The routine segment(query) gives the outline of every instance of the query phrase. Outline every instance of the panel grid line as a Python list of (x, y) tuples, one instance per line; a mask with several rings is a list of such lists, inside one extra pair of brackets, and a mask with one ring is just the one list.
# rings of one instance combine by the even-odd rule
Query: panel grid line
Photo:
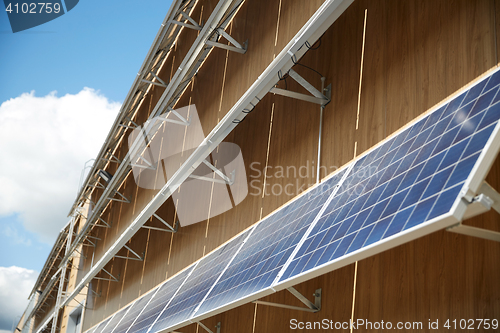
[[(141, 310), (138, 314), (133, 320), (127, 329), (124, 333), (128, 333), (128, 332), (134, 325), (138, 319), (149, 305), (159, 291), (161, 287), (163, 284), (159, 285), (161, 286), (156, 287), (156, 288), (152, 296), (148, 301), (147, 303)], [(144, 297), (146, 297), (146, 295), (141, 296)], [(118, 333), (120, 333), (119, 331)]]
[(146, 333), (149, 333), (154, 326), (158, 320), (162, 315), (172, 301), (176, 296), (179, 291), (185, 283), (189, 278), (196, 268), (201, 261), (202, 260), (198, 260), (198, 261), (194, 263), (193, 267), (189, 273), (178, 288), (177, 289), (176, 291), (169, 300), (166, 304), (163, 309), (160, 313), (156, 318), (149, 328)]
[(336, 185), (334, 189), (325, 203), (316, 216), (314, 220), (309, 227), (299, 242), (295, 247), (295, 248), (285, 264), (281, 269), (281, 270), (276, 277), (271, 286), (275, 286), (282, 276), (294, 258), (297, 252), (307, 238), (310, 233), (313, 229), (317, 222), (324, 212), (337, 192), (342, 186), (345, 181), (350, 174), (355, 165), (353, 160), (346, 168), (346, 170), (344, 174), (337, 185)]
[(217, 284), (230, 265), (241, 249), (251, 236), (257, 225), (253, 225), (249, 230), (249, 234), (248, 234), (245, 239), (240, 245), (238, 249), (234, 254), (224, 269), (220, 274), (214, 283), (205, 295), (201, 302), (198, 305), (194, 310), (192, 316), (191, 314), (190, 319), (193, 319), (200, 308), (201, 307), (208, 296)]
[[(357, 160), (351, 174), (342, 185), (347, 189), (338, 192), (329, 207), (316, 222), (316, 228), (304, 240), (289, 264), (286, 272), (279, 283), (292, 278), (298, 274), (341, 257), (346, 254), (388, 237), (445, 213), (452, 207), (460, 191), (478, 158), (499, 116), (498, 98), (498, 83), (500, 76), (497, 71), (494, 81), (492, 76), (485, 79), (472, 88), (437, 108), (416, 122), (402, 129), (393, 136), (371, 150)], [(488, 112), (493, 114), (486, 119)], [(440, 207), (446, 201), (445, 207)], [(362, 174), (356, 179), (358, 173)]]

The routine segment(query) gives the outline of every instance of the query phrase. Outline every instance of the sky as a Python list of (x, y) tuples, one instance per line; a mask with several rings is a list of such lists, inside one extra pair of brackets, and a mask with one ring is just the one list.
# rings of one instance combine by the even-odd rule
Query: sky
[(50, 22), (18, 33), (12, 33), (7, 14), (1, 5), (0, 22), (0, 271), (0, 333), (10, 331), (25, 309), (29, 294), (60, 230), (70, 220), (67, 216), (78, 190), (85, 162), (96, 156), (171, 5), (171, 0), (110, 0), (106, 1), (82, 0), (72, 10)]

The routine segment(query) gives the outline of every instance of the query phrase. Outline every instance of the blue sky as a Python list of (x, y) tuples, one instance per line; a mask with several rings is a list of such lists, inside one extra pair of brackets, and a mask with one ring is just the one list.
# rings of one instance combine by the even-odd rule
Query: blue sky
[[(24, 269), (33, 281), (43, 266), (57, 233), (68, 220), (66, 216), (76, 194), (84, 162), (95, 156), (150, 47), (171, 4), (171, 0), (113, 1), (81, 0), (73, 10), (52, 21), (25, 31), (12, 34), (6, 11), (0, 12), (0, 152), (3, 156), (0, 160), (0, 275), (7, 274), (15, 281), (19, 269)], [(0, 322), (0, 331), (11, 329), (12, 321), (19, 310), (4, 312), (9, 303), (6, 286), (0, 286)], [(17, 271), (7, 271), (10, 266), (17, 266)]]

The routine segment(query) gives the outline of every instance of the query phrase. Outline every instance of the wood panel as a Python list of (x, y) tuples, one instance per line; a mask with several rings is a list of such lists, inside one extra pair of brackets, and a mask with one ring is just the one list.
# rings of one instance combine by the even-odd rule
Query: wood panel
[(276, 52), (275, 45), (277, 23), (279, 8), (279, 1), (269, 1), (259, 0), (257, 1), (245, 1), (232, 21), (229, 32), (233, 38), (242, 43), (248, 40), (248, 47), (245, 54), (241, 54), (234, 52), (224, 52), (227, 56), (227, 64), (223, 98), (221, 104), (221, 111), (219, 117), (221, 119), (243, 95), (272, 61)]
[[(267, 215), (316, 183), (314, 174), (316, 170), (315, 164), (317, 155), (319, 124), (319, 107), (310, 103), (276, 95), (275, 100), (269, 151), (268, 170), (266, 174), (263, 203), (263, 216)], [(299, 90), (299, 85), (289, 79), (288, 86), (290, 90)]]
[[(314, 299), (312, 296), (316, 289), (322, 288), (322, 308), (319, 312), (315, 313), (273, 307), (262, 305), (258, 305), (255, 321), (255, 332), (284, 332), (293, 331), (290, 320), (295, 319), (299, 322), (312, 322), (317, 321), (321, 322), (324, 319), (342, 322), (349, 321), (351, 315), (352, 295), (354, 275), (354, 265), (350, 265), (295, 286), (293, 287), (310, 300)], [(304, 307), (304, 305), (287, 290), (284, 290), (261, 299), (265, 301)], [(307, 332), (324, 332), (324, 329), (308, 329)], [(339, 330), (343, 332), (348, 332), (348, 330)]]
[[(360, 153), (430, 108), (496, 64), (495, 44), (496, 38), (491, 27), (491, 1), (455, 1), (403, 2), (367, 1), (361, 6), (367, 9), (367, 21), (364, 69), (360, 115), (360, 131), (356, 137)], [(498, 312), (498, 295), (500, 291), (493, 282), (499, 278), (499, 270), (492, 264), (500, 259), (499, 244), (456, 235), (441, 231), (359, 262), (354, 318), (366, 318), (373, 322), (380, 321), (422, 321), (426, 326), (429, 319), (439, 319), (442, 324), (446, 319), (492, 317)], [(498, 218), (489, 213), (467, 223), (491, 226)]]
[[(349, 8), (300, 61), (293, 69), (318, 88), (320, 84), (318, 72), (332, 84), (332, 100), (324, 112), (322, 159), (323, 176), (352, 159), (355, 151), (359, 155), (479, 75), (498, 63), (498, 1), (406, 1), (358, 0)], [(248, 197), (234, 209), (203, 222), (180, 228), (176, 235), (143, 230), (132, 239), (131, 245), (147, 248), (145, 262), (111, 262), (109, 268), (122, 274), (123, 282), (112, 286), (107, 282), (98, 281), (97, 290), (103, 290), (103, 296), (94, 302), (94, 310), (85, 319), (85, 327), (89, 327), (199, 258), (254, 222), (282, 205), (315, 182), (319, 118), (319, 107), (308, 103), (268, 94), (226, 140), (241, 146), (248, 177), (252, 162), (260, 162), (260, 172), (268, 162), (268, 177), (260, 176), (261, 185), (266, 182), (269, 195)], [(442, 231), (359, 262), (358, 266), (354, 318), (366, 318), (372, 321), (425, 321), (430, 318), (492, 318), (499, 313), (498, 262), (500, 253), (498, 244), (447, 233)], [(281, 2), (245, 1), (228, 30), (240, 42), (250, 40), (246, 55), (214, 49), (176, 106), (196, 105), (206, 135), (234, 104), (319, 6), (321, 1), (282, 0)], [(290, 318), (305, 321), (327, 318), (337, 321), (350, 320), (353, 298), (354, 264), (296, 286), (307, 297), (318, 287), (323, 288), (323, 309), (319, 314), (298, 313), (283, 309), (258, 306), (255, 319), (253, 305), (246, 305), (203, 321), (210, 327), (220, 320), (234, 331), (250, 332), (255, 322), (255, 332), (288, 331)], [(114, 203), (107, 215), (115, 223), (112, 230), (100, 229), (95, 233), (103, 236), (96, 253), (97, 258), (149, 200), (152, 193), (138, 189), (128, 180), (124, 187), (126, 193), (135, 198), (134, 205)], [(489, 213), (466, 223), (498, 229), (499, 216)], [(365, 11), (367, 16), (366, 35), (358, 125), (356, 127)], [(266, 300), (294, 304), (295, 300), (287, 291), (268, 296)], [(169, 199), (159, 211), (169, 221), (174, 221), (175, 207)], [(150, 112), (160, 90), (155, 90), (140, 110), (142, 118)], [(500, 186), (500, 168), (497, 162), (490, 174), (489, 181)], [(301, 87), (289, 79), (280, 81), (279, 87), (304, 92)], [(182, 59), (177, 57), (163, 72), (174, 71)], [(205, 6), (214, 6), (203, 2), (196, 12), (205, 17)], [(194, 324), (181, 330), (187, 332), (200, 331)], [(286, 184), (292, 184), (292, 194), (288, 195), (283, 191)], [(187, 46), (179, 44), (175, 52), (186, 52)], [(283, 167), (284, 173), (276, 177), (277, 166)], [(304, 177), (297, 173), (301, 167), (307, 171)], [(190, 31), (189, 39), (195, 37), (196, 31)]]
[(259, 220), (260, 220), (262, 197), (261, 192), (264, 179), (264, 169), (266, 161), (269, 126), (271, 114), (271, 108), (272, 100), (271, 96), (266, 96), (245, 119), (224, 141), (237, 144), (241, 150), (242, 154), (248, 187), (248, 193), (244, 200), (232, 209), (220, 215), (216, 216), (210, 218), (207, 232), (206, 245), (206, 253), (210, 252), (220, 245)]
[(280, 2), (281, 6), (280, 11), (279, 23), (276, 54), (278, 54), (290, 41), (324, 2), (323, 0), (311, 0), (307, 1), (295, 0), (281, 0)]
[(308, 51), (299, 62), (315, 69), (326, 77), (326, 85), (331, 84), (332, 88), (331, 102), (325, 108), (323, 118), (323, 128), (321, 158), (321, 177), (325, 177), (351, 160), (354, 155), (356, 122), (363, 30), (363, 10), (359, 1), (355, 1), (326, 32), (316, 44), (311, 47), (318, 49)]
[[(249, 303), (207, 319), (203, 320), (202, 323), (214, 332), (216, 332), (215, 326), (219, 323), (221, 324), (221, 332), (253, 333), (254, 313), (254, 304)], [(205, 332), (200, 326), (196, 332)], [(182, 330), (183, 332), (188, 331), (183, 328)]]
[[(386, 87), (386, 135), (389, 135), (416, 117), (496, 64), (494, 33), (491, 27), (491, 1), (429, 1), (425, 2), (413, 1), (388, 2), (382, 1), (368, 1), (365, 6), (368, 10), (366, 55), (366, 72), (370, 73), (370, 59), (382, 59), (384, 71), (376, 74), (381, 85)], [(386, 39), (385, 47), (380, 47), (370, 38), (374, 33), (384, 35)], [(372, 112), (372, 105), (366, 102), (362, 106), (362, 115)], [(363, 85), (363, 96), (375, 87)], [(371, 82), (370, 74), (367, 75), (365, 83)]]

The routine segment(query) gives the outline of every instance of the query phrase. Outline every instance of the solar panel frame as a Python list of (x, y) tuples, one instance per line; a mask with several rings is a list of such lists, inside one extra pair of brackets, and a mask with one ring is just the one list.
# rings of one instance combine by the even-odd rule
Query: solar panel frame
[[(469, 205), (464, 199), (470, 200), (476, 195), (495, 159), (500, 147), (500, 122), (496, 119), (484, 147), (472, 156), (478, 155), (476, 162), (464, 182), (451, 188), (462, 186), (462, 190), (456, 197), (450, 210), (425, 222), (344, 255), (334, 260), (300, 273), (282, 281), (278, 281), (299, 251), (313, 229), (318, 225), (323, 213), (335, 196), (337, 191), (332, 192), (309, 227), (272, 284), (268, 287), (201, 314), (196, 313), (240, 251), (255, 229), (269, 217), (279, 213), (286, 207), (282, 206), (255, 224), (229, 240), (213, 251), (219, 250), (232, 241), (246, 232), (250, 232), (242, 243), (187, 320), (180, 322), (174, 326), (162, 328), (157, 332), (170, 331), (177, 329), (263, 297), (342, 267), (357, 261), (387, 250), (442, 229), (453, 226), (462, 221)], [(474, 112), (475, 104), (494, 87), (498, 88), (500, 81), (500, 70), (496, 69), (485, 74), (425, 113), (355, 159), (333, 174), (329, 175), (320, 185), (344, 171), (342, 178), (337, 189), (351, 185), (348, 179), (357, 165), (361, 168), (383, 156), (379, 163), (383, 164), (383, 159), (388, 159), (388, 166), (377, 179), (380, 185), (380, 179), (389, 179), (381, 191), (386, 191), (386, 187), (393, 180), (392, 175), (397, 170), (388, 171), (391, 161), (395, 161), (399, 148), (393, 151), (393, 147), (406, 144), (405, 139), (415, 134), (403, 150), (401, 161), (396, 167), (400, 167), (407, 154), (413, 154), (411, 147), (427, 140), (433, 131), (455, 131), (452, 139), (459, 135), (462, 126), (450, 127), (454, 118), (445, 123), (440, 122), (449, 115), (448, 108), (461, 109), (457, 106), (468, 107), (467, 112)], [(484, 112), (483, 120), (490, 109), (497, 113), (496, 117), (500, 119), (500, 91), (498, 91)], [(165, 306), (164, 311), (195, 270), (197, 265), (209, 255), (209, 253), (191, 265), (192, 269)], [(116, 314), (114, 314), (86, 332), (102, 333), (106, 327)], [(287, 207), (317, 188), (313, 186), (301, 195), (296, 197), (287, 203)], [(427, 133), (426, 123), (431, 120), (437, 124)], [(346, 202), (355, 194), (344, 193)], [(439, 145), (440, 137), (432, 148), (429, 154)], [(346, 206), (347, 210), (356, 209), (354, 201), (351, 206)], [(362, 187), (371, 186), (368, 178)], [(495, 86), (490, 85), (495, 76)], [(473, 103), (462, 105), (465, 100)], [(157, 320), (149, 328), (149, 333)], [(476, 123), (477, 129), (482, 123)], [(163, 311), (156, 318), (161, 318)], [(491, 108), (495, 103), (496, 109)], [(442, 170), (438, 169), (433, 175)], [(476, 96), (471, 98), (470, 93)], [(368, 196), (365, 200), (371, 200)]]
[[(164, 314), (168, 311), (172, 310), (170, 306), (174, 299), (177, 300), (176, 298), (178, 294), (180, 295), (185, 292), (183, 288), (186, 283), (191, 282), (190, 278), (193, 274), (193, 279), (198, 279), (194, 275), (198, 265), (205, 261), (215, 260), (226, 253), (225, 247), (227, 246), (234, 245), (228, 248), (227, 251), (235, 251), (230, 256), (228, 261), (219, 273), (217, 273), (217, 277), (215, 281), (207, 290), (203, 295), (203, 299), (209, 292), (213, 286), (230, 264), (245, 242), (252, 233), (255, 228), (254, 224), (233, 237), (212, 251), (201, 258), (193, 264), (194, 267), (168, 303), (157, 317), (154, 323), (150, 327), (147, 333), (164, 332), (174, 331), (191, 323), (192, 314), (201, 303), (201, 301), (194, 306), (190, 304), (187, 308), (187, 316), (182, 320), (173, 323), (171, 322), (169, 326), (157, 327), (157, 325), (162, 321), (167, 320), (173, 316), (169, 316), (163, 319), (162, 320)], [(171, 305), (176, 311), (173, 315), (186, 311), (186, 308), (179, 308), (182, 301), (181, 301)], [(202, 281), (194, 286), (188, 287), (193, 289), (203, 283)], [(215, 258), (210, 259), (211, 256), (216, 256)], [(234, 242), (236, 244), (230, 244)]]
[[(393, 248), (429, 234), (455, 225), (461, 222), (467, 211), (468, 203), (477, 193), (495, 160), (500, 149), (500, 121), (498, 121), (484, 146), (480, 151), (479, 156), (463, 185), (462, 189), (456, 198), (449, 212), (442, 214), (414, 227), (403, 231), (344, 255), (339, 258), (293, 276), (282, 281), (277, 281), (272, 287), (277, 291), (282, 290), (366, 258)], [(473, 91), (478, 99), (485, 95), (494, 87), (498, 88), (500, 77), (500, 68), (486, 73), (456, 93), (446, 99), (394, 133), (386, 139), (360, 155), (354, 162), (361, 160), (378, 149), (383, 150), (388, 143), (393, 144), (399, 134), (409, 130), (420, 122), (424, 125), (426, 118), (435, 112), (461, 98), (459, 104), (468, 98), (467, 94), (476, 87), (481, 86), (480, 92)], [(494, 105), (500, 109), (500, 90), (486, 109), (485, 113)], [(493, 76), (497, 82), (491, 87)], [(303, 241), (307, 239), (308, 235), (304, 235)], [(286, 265), (282, 272), (286, 272)], [(475, 99), (469, 99), (468, 103)]]

